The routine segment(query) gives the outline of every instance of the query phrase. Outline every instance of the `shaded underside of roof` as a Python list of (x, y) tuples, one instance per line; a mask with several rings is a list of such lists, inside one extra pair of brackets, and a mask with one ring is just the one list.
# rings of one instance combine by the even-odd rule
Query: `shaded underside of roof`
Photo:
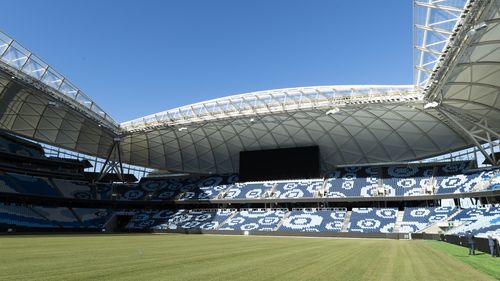
[(91, 119), (83, 112), (74, 107), (69, 103), (56, 99), (13, 78), (4, 72), (0, 72), (0, 129), (8, 131), (24, 137), (83, 153), (102, 157), (106, 156), (113, 142), (114, 132), (101, 125), (98, 120)]
[(146, 166), (171, 170), (210, 173), (238, 172), (239, 152), (244, 151), (317, 145), (320, 147), (321, 167), (326, 171), (337, 165), (414, 160), (456, 150), (471, 144), (445, 124), (438, 115), (424, 111), (422, 101), (398, 103), (352, 105), (341, 108), (338, 112), (329, 114), (323, 109), (314, 109), (258, 115), (251, 118), (247, 117), (199, 122), (180, 126), (160, 127), (134, 132), (123, 138), (122, 147), (124, 161)]

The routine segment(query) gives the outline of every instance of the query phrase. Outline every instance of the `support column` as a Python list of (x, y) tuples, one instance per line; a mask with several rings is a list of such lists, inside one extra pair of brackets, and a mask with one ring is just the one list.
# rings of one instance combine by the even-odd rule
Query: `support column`
[[(113, 138), (113, 144), (110, 149), (107, 157), (102, 167), (99, 175), (97, 181), (102, 180), (106, 175), (111, 173), (115, 173), (122, 182), (123, 183), (125, 182), (121, 157), (121, 151), (120, 147), (121, 139), (119, 138)], [(115, 160), (118, 159), (118, 162)]]
[[(495, 155), (495, 147), (500, 147), (500, 133), (497, 132), (491, 129), (488, 125), (487, 119), (483, 118), (480, 119), (472, 116), (462, 110), (443, 105), (434, 108), (439, 112), (456, 127), (459, 128), (466, 137), (471, 140), (484, 156), (491, 164), (496, 165), (500, 164), (500, 160)], [(489, 152), (481, 145), (485, 143), (489, 144)], [(470, 125), (470, 130), (464, 125), (466, 124)]]

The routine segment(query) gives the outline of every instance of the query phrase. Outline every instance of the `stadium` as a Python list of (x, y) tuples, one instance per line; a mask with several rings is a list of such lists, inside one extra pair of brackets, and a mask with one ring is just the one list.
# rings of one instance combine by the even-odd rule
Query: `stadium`
[[(500, 280), (499, 258), (490, 257), (489, 239), (500, 236), (500, 0), (414, 0), (414, 83), (410, 85), (331, 85), (277, 89), (233, 95), (191, 104), (119, 123), (72, 82), (10, 36), (0, 32), (0, 222), (1, 280), (430, 280)], [(475, 235), (476, 256), (467, 255), (467, 232)]]

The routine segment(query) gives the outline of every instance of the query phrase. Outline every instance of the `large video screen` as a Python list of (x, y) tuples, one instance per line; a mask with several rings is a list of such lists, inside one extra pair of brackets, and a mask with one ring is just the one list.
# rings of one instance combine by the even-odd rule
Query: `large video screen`
[(256, 181), (269, 180), (292, 179), (299, 179), (316, 178), (320, 177), (320, 155), (318, 146), (309, 146), (311, 147), (288, 148), (267, 150), (251, 151), (240, 151), (239, 175), (240, 181)]

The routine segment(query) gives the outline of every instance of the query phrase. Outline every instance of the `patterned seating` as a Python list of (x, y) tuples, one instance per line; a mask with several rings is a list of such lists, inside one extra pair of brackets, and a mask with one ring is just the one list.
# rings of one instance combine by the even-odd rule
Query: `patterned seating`
[(196, 185), (196, 188), (193, 190), (185, 192), (181, 198), (181, 200), (202, 200), (217, 199), (219, 194), (231, 186), (237, 179), (236, 175), (231, 175), (229, 176), (212, 176), (201, 179)]
[(57, 188), (51, 185), (49, 181), (45, 178), (23, 175), (17, 174), (7, 173), (7, 180), (11, 185), (11, 187), (16, 187), (20, 193), (38, 195), (43, 196), (58, 197), (62, 197)]
[(145, 200), (146, 195), (147, 193), (137, 185), (119, 185), (115, 186), (115, 188), (116, 193), (117, 192), (119, 201), (120, 200)]
[(346, 197), (372, 197), (372, 190), (378, 186), (378, 168), (374, 167), (345, 167), (343, 168), (338, 168), (332, 176), (328, 177), (327, 182), (327, 191), (328, 189), (327, 197), (333, 198)]
[(111, 184), (96, 183), (96, 199), (101, 200), (110, 200), (111, 198), (112, 193), (113, 189)]
[(8, 226), (20, 227), (43, 228), (53, 228), (57, 227), (57, 225), (49, 221), (28, 207), (23, 206), (9, 205), (4, 204), (0, 203), (0, 224)]
[(495, 190), (500, 188), (500, 173), (498, 173), (493, 179), (492, 177), (489, 187), (486, 189), (491, 190)]
[(348, 230), (350, 232), (361, 232), (365, 233), (376, 232), (388, 233), (392, 232), (395, 225), (398, 211), (397, 209), (389, 208), (353, 208), (351, 214)]
[(421, 195), (422, 186), (428, 184), (433, 174), (433, 167), (429, 167), (403, 166), (392, 166), (383, 169), (383, 184), (387, 191), (388, 195), (393, 196), (406, 196)]
[[(15, 138), (13, 137), (7, 137), (0, 135), (0, 152), (5, 152), (22, 156), (25, 156), (35, 158), (42, 158), (44, 157), (43, 150), (40, 146), (35, 145), (34, 143), (30, 146), (35, 146), (31, 147), (14, 141), (10, 138)], [(37, 150), (33, 147), (37, 146)]]
[(324, 180), (320, 179), (314, 180), (304, 180), (296, 181), (278, 182), (276, 186), (274, 198), (282, 198), (284, 199), (289, 198), (311, 198), (316, 197), (317, 194), (323, 187)]
[(438, 167), (435, 176), (435, 181), (437, 189), (437, 194), (454, 193), (471, 192), (477, 183), (487, 180), (495, 174), (495, 170), (488, 170), (473, 172), (467, 172), (468, 162), (458, 162), (454, 163), (451, 163), (444, 165)]
[(54, 184), (55, 184), (64, 197), (82, 199), (93, 199), (93, 194), (90, 187), (88, 182), (74, 181), (58, 179), (53, 179)]
[(84, 226), (88, 228), (102, 228), (109, 219), (112, 214), (112, 212), (106, 209), (84, 208), (72, 208), (75, 213), (80, 219)]
[(176, 214), (177, 211), (168, 209), (160, 211), (154, 210), (144, 210), (136, 213), (132, 218), (128, 224), (127, 223), (126, 229), (135, 230), (145, 230), (153, 227), (159, 225), (166, 223), (172, 216)]
[(463, 235), (467, 231), (471, 231), (474, 235), (481, 236), (485, 236), (490, 233), (500, 234), (500, 206), (487, 206), (483, 207), (471, 208), (464, 209), (457, 215), (452, 219), (452, 224), (456, 226), (447, 232), (449, 234)]
[(283, 222), (278, 231), (291, 232), (340, 232), (346, 216), (346, 209), (333, 209), (325, 208), (323, 209), (310, 208), (306, 209), (293, 209), (288, 217)]
[(230, 219), (225, 222), (218, 230), (231, 230), (254, 231), (274, 231), (274, 230), (285, 216), (288, 211), (287, 209), (243, 209)]
[(417, 232), (436, 222), (445, 220), (454, 213), (457, 211), (456, 207), (442, 206), (444, 207), (433, 207), (411, 208), (405, 208), (402, 222), (401, 223), (399, 232), (406, 233), (412, 233)]
[(470, 192), (474, 188), (476, 184), (484, 180), (493, 172), (490, 171), (484, 171), (478, 172), (464, 174), (446, 175), (441, 174), (435, 177), (438, 189), (437, 194), (453, 193), (457, 193)]
[(264, 198), (266, 191), (272, 189), (276, 182), (256, 182), (254, 183), (240, 183), (230, 186), (225, 192), (224, 199), (255, 199)]
[(35, 206), (31, 208), (51, 222), (57, 225), (62, 228), (79, 228), (84, 227), (73, 214), (70, 209), (63, 207), (47, 207)]
[(235, 213), (236, 209), (216, 209), (186, 210), (182, 209), (177, 211), (170, 210), (156, 211), (147, 211), (136, 213), (127, 226), (128, 229), (150, 229), (163, 230), (192, 229), (212, 230), (216, 229), (225, 221)]
[(180, 210), (174, 215), (165, 223), (154, 227), (156, 229), (168, 229), (172, 230), (181, 229), (185, 230), (202, 229), (202, 230), (215, 229), (219, 225), (215, 221), (217, 214), (217, 209), (208, 209), (206, 210)]
[(139, 184), (141, 189), (147, 192), (154, 192), (153, 200), (167, 200), (174, 199), (178, 195), (183, 192), (187, 192), (192, 191), (196, 189), (196, 184), (199, 180), (199, 177), (174, 177), (176, 178), (158, 179), (141, 179), (141, 182)]

